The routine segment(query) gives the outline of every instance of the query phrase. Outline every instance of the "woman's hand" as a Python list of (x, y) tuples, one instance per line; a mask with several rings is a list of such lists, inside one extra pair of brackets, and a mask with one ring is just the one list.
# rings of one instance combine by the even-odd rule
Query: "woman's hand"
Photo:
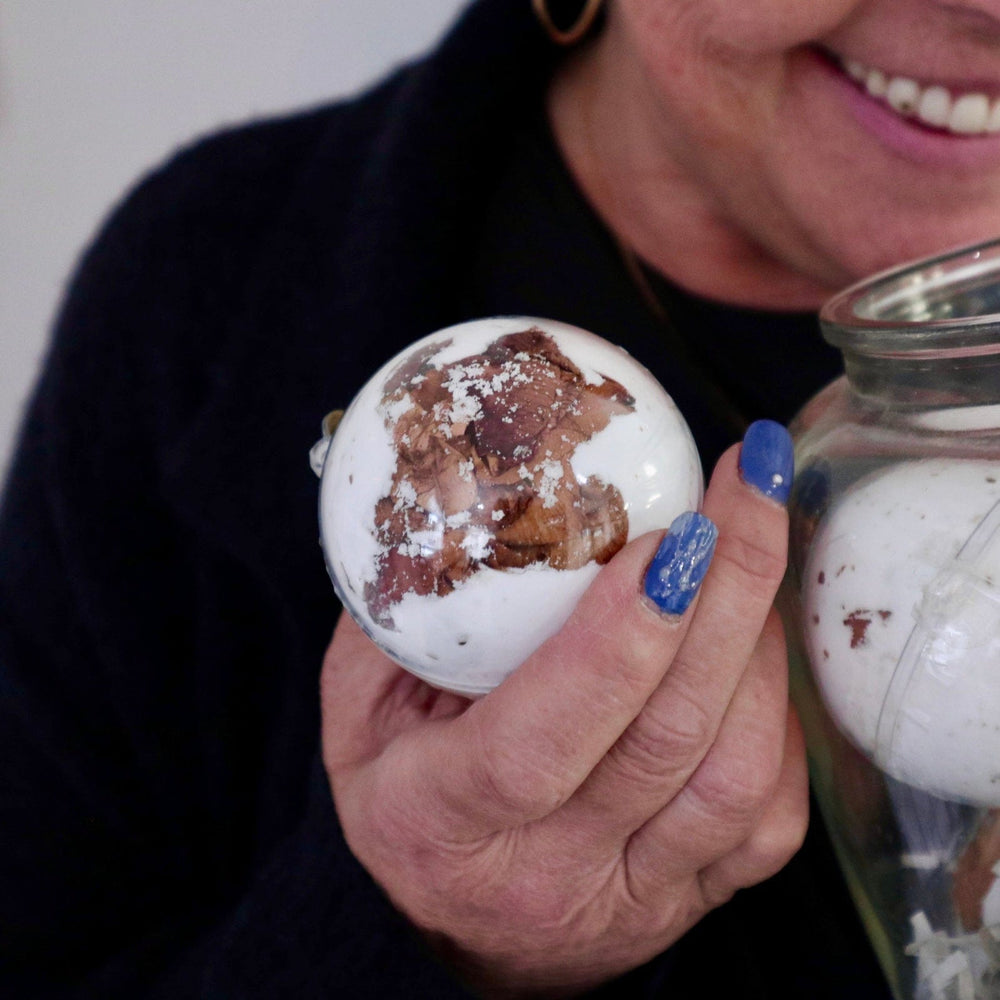
[(322, 682), (324, 757), (338, 812), (350, 847), (399, 908), (476, 987), (493, 995), (577, 992), (632, 968), (670, 945), (712, 908), (781, 868), (802, 842), (807, 820), (807, 782), (801, 733), (787, 702), (787, 671), (782, 627), (771, 604), (786, 564), (787, 517), (783, 505), (791, 473), (791, 445), (782, 427), (763, 422), (721, 458), (706, 494), (703, 513), (719, 530), (713, 558), (711, 524), (702, 517), (685, 518), (663, 539), (648, 535), (628, 545), (603, 569), (564, 628), (493, 692), (477, 701), (437, 691), (398, 668), (343, 615), (325, 660)]

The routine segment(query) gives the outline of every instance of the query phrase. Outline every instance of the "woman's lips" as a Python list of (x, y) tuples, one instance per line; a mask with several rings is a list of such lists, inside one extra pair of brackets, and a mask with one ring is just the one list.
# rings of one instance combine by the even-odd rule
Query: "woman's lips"
[(925, 125), (961, 136), (979, 135), (1000, 132), (1000, 99), (982, 91), (967, 89), (953, 89), (940, 83), (924, 83), (914, 78), (890, 73), (852, 59), (838, 59), (840, 66), (871, 98), (883, 103), (904, 118), (916, 119)]
[(812, 64), (825, 68), (825, 77), (841, 94), (852, 117), (896, 156), (920, 166), (960, 171), (994, 169), (1000, 157), (1000, 83), (994, 93), (978, 82), (962, 89), (953, 82), (922, 80), (895, 74), (845, 58), (825, 50), (814, 50), (819, 59)]

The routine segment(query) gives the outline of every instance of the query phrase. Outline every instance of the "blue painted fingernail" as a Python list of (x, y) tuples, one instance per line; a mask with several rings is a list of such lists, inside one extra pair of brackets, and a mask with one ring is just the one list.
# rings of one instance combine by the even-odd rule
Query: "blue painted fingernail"
[(686, 512), (675, 519), (662, 541), (647, 570), (644, 583), (645, 594), (664, 614), (681, 615), (691, 604), (709, 567), (715, 547), (718, 531), (712, 521), (697, 512)]
[(765, 495), (782, 503), (787, 501), (792, 483), (794, 468), (793, 444), (788, 431), (779, 423), (769, 420), (761, 420), (753, 423), (747, 430), (743, 440), (739, 461), (740, 474), (745, 482)]

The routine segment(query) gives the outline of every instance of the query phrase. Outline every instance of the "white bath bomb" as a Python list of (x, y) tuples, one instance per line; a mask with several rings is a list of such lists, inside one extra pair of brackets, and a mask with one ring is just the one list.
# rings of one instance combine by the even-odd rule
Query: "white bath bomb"
[(840, 728), (891, 776), (948, 799), (1000, 806), (1000, 549), (995, 506), (1000, 498), (1000, 463), (975, 460), (936, 459), (900, 463), (861, 479), (826, 514), (810, 546), (803, 583), (804, 625), (810, 659), (827, 708)]
[(690, 431), (673, 402), (651, 374), (622, 349), (584, 330), (548, 320), (514, 317), (479, 320), (448, 328), (417, 342), (378, 371), (352, 402), (332, 438), (314, 448), (313, 463), (322, 476), (320, 510), (322, 546), (338, 597), (364, 630), (398, 663), (437, 686), (473, 695), (489, 691), (562, 625), (597, 571), (629, 538), (668, 526), (677, 514), (699, 506), (703, 487), (699, 458)]

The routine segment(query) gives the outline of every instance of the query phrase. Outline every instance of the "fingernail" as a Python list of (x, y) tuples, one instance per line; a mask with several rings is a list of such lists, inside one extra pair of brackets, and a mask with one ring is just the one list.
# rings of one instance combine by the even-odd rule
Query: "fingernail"
[(750, 425), (744, 437), (739, 460), (739, 468), (743, 481), (765, 495), (782, 503), (787, 501), (792, 483), (794, 468), (793, 444), (787, 430), (779, 423), (769, 420), (759, 420)]
[(715, 547), (718, 531), (712, 521), (697, 512), (686, 512), (675, 519), (662, 541), (647, 570), (644, 583), (644, 593), (664, 614), (681, 615), (691, 604), (709, 567)]

